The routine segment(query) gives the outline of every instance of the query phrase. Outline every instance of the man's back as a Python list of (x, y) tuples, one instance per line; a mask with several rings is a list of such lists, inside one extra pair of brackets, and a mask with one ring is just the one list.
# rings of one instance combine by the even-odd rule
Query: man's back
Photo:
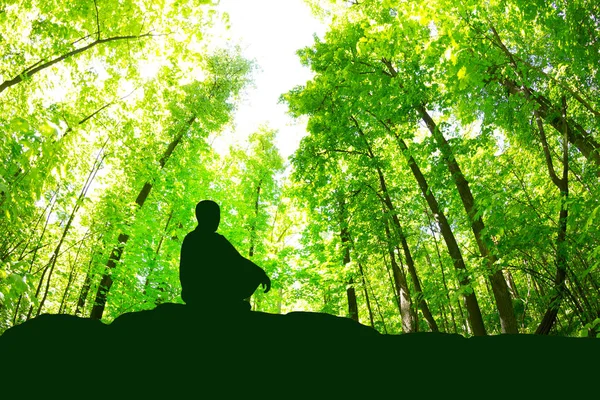
[(182, 299), (188, 304), (196, 305), (217, 304), (238, 302), (251, 296), (262, 282), (270, 289), (270, 281), (263, 270), (251, 261), (243, 257), (225, 237), (215, 232), (207, 232), (196, 229), (188, 234), (184, 240), (181, 251), (180, 266), (180, 279), (182, 287)]
[(197, 229), (187, 234), (181, 247), (180, 268), (180, 279), (182, 287), (182, 299), (188, 304), (194, 304), (206, 301), (214, 301), (228, 294), (224, 288), (235, 273), (237, 269), (236, 265), (242, 257), (226, 238), (215, 232), (204, 232)]

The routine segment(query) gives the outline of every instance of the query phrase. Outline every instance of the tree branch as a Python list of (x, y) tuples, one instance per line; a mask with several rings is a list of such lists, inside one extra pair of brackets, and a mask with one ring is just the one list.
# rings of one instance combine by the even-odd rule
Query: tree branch
[(117, 41), (135, 39), (139, 39), (147, 37), (163, 36), (160, 34), (153, 34), (149, 32), (141, 35), (131, 35), (117, 36), (109, 38), (96, 40), (93, 42), (81, 48), (73, 50), (51, 60), (46, 62), (42, 60), (35, 64), (33, 64), (38, 66), (33, 68), (30, 67), (24, 70), (15, 77), (0, 84), (0, 93), (6, 89), (23, 81), (25, 76), (29, 77), (34, 74), (51, 66), (101, 44)]
[(544, 128), (542, 120), (537, 110), (534, 110), (534, 113), (542, 145), (548, 171), (549, 174), (552, 181), (559, 189), (562, 185), (561, 181), (556, 174), (553, 164), (552, 158), (550, 153)]
[(100, 29), (99, 14), (98, 9), (97, 2), (98, 1), (94, 0), (95, 12), (96, 22), (97, 30), (96, 34), (97, 36), (97, 40), (100, 40)]

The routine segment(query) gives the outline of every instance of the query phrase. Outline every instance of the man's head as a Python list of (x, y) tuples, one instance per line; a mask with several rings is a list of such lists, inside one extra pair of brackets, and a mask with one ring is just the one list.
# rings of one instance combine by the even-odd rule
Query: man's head
[(215, 202), (211, 200), (201, 200), (196, 206), (195, 212), (198, 223), (199, 228), (204, 231), (211, 232), (216, 232), (219, 225), (220, 219), (220, 209), (219, 205)]

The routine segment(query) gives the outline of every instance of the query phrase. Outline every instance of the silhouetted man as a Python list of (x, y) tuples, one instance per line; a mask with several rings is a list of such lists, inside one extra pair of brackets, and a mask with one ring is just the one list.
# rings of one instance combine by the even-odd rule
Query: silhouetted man
[(216, 202), (209, 200), (203, 200), (198, 203), (195, 211), (198, 224), (195, 230), (187, 234), (182, 244), (180, 260), (180, 280), (182, 288), (182, 298), (187, 305), (222, 308), (249, 308), (249, 304), (243, 300), (252, 295), (259, 285), (263, 286), (265, 293), (269, 291), (271, 286), (271, 281), (262, 268), (242, 256), (226, 238), (216, 232), (220, 221), (220, 208)]

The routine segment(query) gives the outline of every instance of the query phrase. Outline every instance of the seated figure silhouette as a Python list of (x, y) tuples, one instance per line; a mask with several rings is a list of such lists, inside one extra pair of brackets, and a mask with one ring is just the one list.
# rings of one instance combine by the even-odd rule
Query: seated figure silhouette
[(196, 206), (196, 217), (199, 225), (186, 235), (182, 245), (180, 259), (180, 280), (182, 288), (181, 297), (187, 305), (206, 308), (229, 309), (250, 309), (250, 304), (244, 300), (251, 296), (260, 284), (264, 289), (265, 294), (270, 290), (271, 282), (264, 270), (251, 261), (242, 256), (224, 236), (216, 232), (220, 221), (220, 207), (216, 202), (209, 200), (202, 200)]

